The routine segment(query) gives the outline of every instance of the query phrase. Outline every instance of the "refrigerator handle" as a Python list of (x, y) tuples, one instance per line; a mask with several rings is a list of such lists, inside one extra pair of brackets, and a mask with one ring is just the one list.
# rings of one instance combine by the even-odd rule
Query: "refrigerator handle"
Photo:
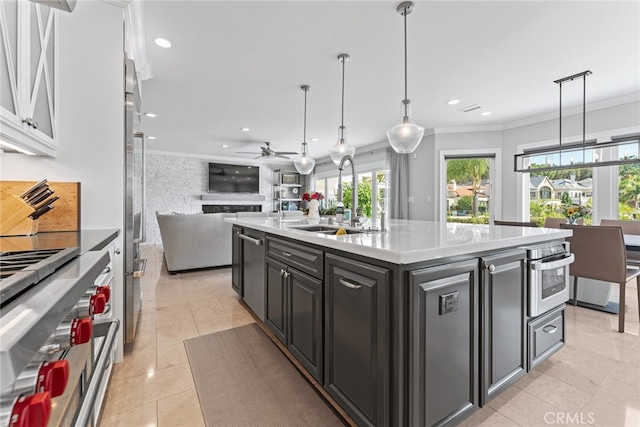
[(140, 238), (134, 239), (134, 243), (142, 243), (146, 242), (146, 156), (145, 152), (146, 148), (145, 134), (142, 132), (134, 132), (134, 138), (140, 138), (141, 140), (142, 171), (142, 186), (141, 203), (141, 229)]

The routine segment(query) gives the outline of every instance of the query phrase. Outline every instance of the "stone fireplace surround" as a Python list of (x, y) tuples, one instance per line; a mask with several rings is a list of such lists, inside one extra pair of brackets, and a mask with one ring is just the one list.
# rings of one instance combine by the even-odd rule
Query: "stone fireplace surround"
[(206, 214), (209, 213), (226, 213), (249, 212), (262, 212), (262, 205), (233, 204), (216, 204), (214, 205), (202, 205), (202, 212)]

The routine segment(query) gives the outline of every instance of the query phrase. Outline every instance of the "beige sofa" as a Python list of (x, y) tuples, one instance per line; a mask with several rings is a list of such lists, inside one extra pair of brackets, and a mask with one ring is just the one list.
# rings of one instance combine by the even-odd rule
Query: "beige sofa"
[(236, 214), (228, 213), (198, 214), (168, 214), (155, 212), (159, 227), (164, 250), (165, 261), (169, 272), (174, 275), (177, 271), (231, 265), (232, 257), (232, 251), (231, 247), (232, 237), (231, 233), (232, 224), (224, 221), (224, 218), (236, 217)]

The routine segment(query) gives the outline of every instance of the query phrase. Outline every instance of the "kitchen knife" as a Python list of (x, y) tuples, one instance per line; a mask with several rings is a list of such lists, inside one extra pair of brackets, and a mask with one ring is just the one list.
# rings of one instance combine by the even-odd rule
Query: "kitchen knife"
[(54, 206), (48, 205), (46, 205), (36, 211), (29, 216), (34, 220), (38, 219), (38, 218), (48, 212), (54, 208)]
[(55, 196), (46, 200), (39, 205), (38, 206), (34, 206), (34, 208), (36, 211), (43, 207), (51, 204), (60, 198), (58, 197), (60, 196)]
[(47, 191), (49, 190), (48, 186), (44, 186), (38, 190), (28, 195), (25, 199), (27, 203), (32, 204), (31, 201), (38, 198), (39, 197)]
[(25, 199), (41, 189), (47, 182), (47, 179), (44, 179), (20, 195), (21, 198)]
[(33, 206), (39, 203), (40, 203), (46, 199), (52, 194), (55, 192), (51, 189), (47, 189), (46, 191), (37, 197), (27, 202)]

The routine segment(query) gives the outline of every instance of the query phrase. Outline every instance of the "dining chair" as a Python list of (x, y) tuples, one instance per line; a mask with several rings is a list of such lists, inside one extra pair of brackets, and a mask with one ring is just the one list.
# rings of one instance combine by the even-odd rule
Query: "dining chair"
[[(567, 220), (564, 218), (545, 218), (545, 221), (543, 227), (546, 228), (560, 228), (561, 223), (562, 224), (566, 224)], [(583, 225), (584, 224), (584, 220), (580, 217), (577, 221), (578, 226), (579, 225)]]
[(494, 220), (494, 225), (514, 226), (529, 227), (537, 227), (536, 223), (532, 221), (524, 222), (512, 221), (508, 221)]
[(622, 228), (617, 226), (587, 226), (564, 224), (560, 224), (560, 228), (572, 230), (573, 236), (565, 239), (570, 243), (571, 252), (575, 255), (575, 260), (570, 266), (570, 275), (574, 276), (573, 293), (574, 297), (573, 304), (577, 306), (577, 293), (578, 277), (593, 279), (608, 282), (618, 283), (620, 288), (619, 293), (619, 324), (618, 329), (619, 333), (624, 333), (624, 326), (626, 303), (626, 283), (635, 277), (639, 302), (640, 304), (640, 269), (628, 268)]
[[(628, 235), (640, 235), (640, 221), (630, 221), (622, 220), (606, 219), (602, 219), (600, 223), (601, 226), (621, 226), (623, 234)], [(628, 265), (636, 267), (640, 267), (640, 252), (636, 251), (627, 251), (627, 261)]]

